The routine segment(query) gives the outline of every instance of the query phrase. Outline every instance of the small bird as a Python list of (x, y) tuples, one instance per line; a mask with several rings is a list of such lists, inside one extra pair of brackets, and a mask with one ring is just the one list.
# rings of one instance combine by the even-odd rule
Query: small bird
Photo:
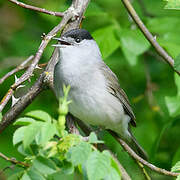
[(101, 127), (111, 130), (117, 134), (121, 138), (137, 153), (143, 158), (147, 160), (147, 156), (145, 152), (137, 142), (130, 130), (130, 123), (132, 126), (136, 126), (135, 117), (131, 107), (127, 96), (121, 87), (115, 74), (111, 70), (104, 62), (99, 48), (96, 42), (88, 31), (84, 29), (74, 29), (65, 33), (59, 38), (53, 38), (58, 40), (58, 44), (52, 45), (58, 48), (58, 62), (55, 66), (54, 73), (54, 87), (57, 98), (62, 97), (63, 95), (63, 85), (70, 85), (71, 88), (68, 97), (73, 102), (69, 104), (69, 111), (71, 114), (85, 123)]

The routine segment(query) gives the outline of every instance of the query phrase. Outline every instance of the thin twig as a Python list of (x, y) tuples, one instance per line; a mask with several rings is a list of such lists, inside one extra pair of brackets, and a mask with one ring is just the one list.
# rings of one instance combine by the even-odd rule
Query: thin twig
[(116, 134), (111, 131), (109, 131), (112, 136), (119, 142), (124, 149), (124, 150), (128, 152), (128, 154), (136, 160), (143, 164), (144, 165), (148, 167), (152, 170), (161, 174), (169, 176), (178, 177), (176, 176), (180, 175), (180, 173), (176, 173), (168, 171), (164, 169), (157, 167), (154, 165), (146, 161), (136, 154), (123, 140), (118, 137), (117, 136)]
[(4, 97), (0, 104), (0, 112), (2, 111), (5, 106), (12, 96), (13, 93), (15, 89), (25, 81), (29, 79), (30, 79), (33, 74), (33, 72), (37, 65), (42, 55), (44, 50), (48, 44), (52, 37), (54, 37), (57, 33), (57, 32), (61, 30), (71, 18), (73, 15), (73, 13), (71, 12), (66, 14), (66, 18), (63, 18), (61, 22), (50, 31), (43, 39), (35, 56), (31, 64), (26, 71), (11, 87)]
[(62, 17), (64, 16), (64, 13), (62, 12), (57, 12), (46, 10), (46, 9), (33, 6), (25, 4), (25, 3), (20, 2), (16, 0), (8, 0), (11, 2), (15, 4), (24, 8), (39, 12), (55, 16)]
[[(58, 51), (56, 47), (46, 67), (45, 71), (41, 74), (39, 78), (29, 91), (22, 97), (18, 101), (15, 105), (9, 109), (9, 111), (5, 113), (1, 122), (0, 123), (0, 134), (4, 130), (12, 123), (13, 123), (18, 116), (37, 96), (44, 88), (47, 84), (52, 88), (53, 86), (53, 75), (54, 67), (58, 60)], [(85, 1), (77, 0), (73, 0), (72, 4), (69, 9), (70, 10), (67, 10), (61, 22), (57, 27), (56, 25), (56, 31), (58, 27), (59, 30), (64, 29), (63, 31), (67, 31), (76, 28), (78, 28), (83, 17), (83, 15), (87, 7), (90, 0), (83, 0)], [(69, 21), (71, 17), (72, 17), (74, 16), (76, 17), (72, 19), (74, 20)], [(62, 27), (60, 29), (59, 25), (60, 26)], [(34, 61), (36, 58), (35, 56)]]
[(151, 178), (148, 174), (146, 170), (147, 169), (145, 169), (143, 164), (136, 160), (136, 161), (138, 165), (142, 171), (143, 175), (144, 175), (145, 179), (150, 180), (151, 180)]
[(14, 69), (3, 76), (0, 80), (0, 84), (1, 84), (9, 77), (19, 71), (24, 69), (27, 65), (34, 57), (32, 54), (31, 56), (30, 56), (18, 66)]
[(133, 7), (129, 1), (130, 0), (122, 0), (123, 3), (125, 7), (135, 22), (146, 38), (151, 44), (155, 49), (160, 56), (164, 59), (166, 63), (168, 63), (173, 70), (179, 75), (180, 75), (180, 71), (175, 70), (174, 67), (174, 60), (171, 56), (170, 57), (167, 53), (158, 43), (156, 40), (155, 36), (154, 38), (153, 36), (146, 27), (141, 20), (137, 14)]
[(19, 161), (18, 161), (14, 158), (10, 158), (5, 155), (4, 154), (0, 152), (0, 157), (7, 161), (12, 162), (10, 163), (14, 164), (25, 167), (29, 167), (29, 164)]

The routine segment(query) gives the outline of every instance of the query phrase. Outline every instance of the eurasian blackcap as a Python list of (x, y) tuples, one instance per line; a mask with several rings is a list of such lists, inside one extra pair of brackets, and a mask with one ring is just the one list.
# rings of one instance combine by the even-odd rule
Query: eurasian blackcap
[(55, 92), (57, 97), (63, 96), (63, 85), (70, 85), (71, 88), (68, 96), (72, 103), (70, 103), (69, 108), (70, 113), (79, 119), (86, 123), (102, 127), (106, 129), (110, 129), (116, 133), (132, 147), (142, 158), (146, 159), (146, 154), (139, 144), (137, 142), (130, 130), (130, 123), (132, 126), (136, 126), (135, 117), (130, 105), (128, 98), (123, 90), (120, 86), (117, 77), (105, 63), (102, 59), (102, 55), (96, 42), (87, 30), (83, 29), (73, 29), (63, 34), (61, 38), (56, 38), (59, 43), (52, 46), (58, 47), (59, 60), (55, 67), (54, 74), (54, 86)]

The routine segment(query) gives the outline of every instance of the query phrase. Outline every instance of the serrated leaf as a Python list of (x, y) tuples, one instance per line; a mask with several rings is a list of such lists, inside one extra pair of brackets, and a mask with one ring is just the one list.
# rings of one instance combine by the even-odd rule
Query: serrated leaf
[(52, 160), (39, 156), (33, 161), (32, 166), (34, 166), (32, 167), (41, 173), (45, 175), (49, 175), (55, 173), (56, 171), (56, 166)]
[(36, 135), (39, 133), (42, 126), (42, 122), (36, 122), (32, 124), (31, 124), (28, 126), (26, 126), (26, 131), (24, 133), (23, 143), (24, 149), (27, 149), (33, 141), (34, 140), (35, 140)]
[(108, 26), (100, 29), (99, 29), (92, 33), (92, 35), (97, 42), (100, 48), (103, 58), (106, 58), (112, 54), (120, 45), (119, 39), (118, 41), (115, 35), (115, 26)]
[(42, 123), (42, 125), (37, 136), (36, 137), (36, 143), (39, 145), (45, 145), (52, 137), (53, 139), (53, 137), (56, 133), (56, 126), (53, 124), (49, 122), (45, 123)]
[(174, 66), (175, 70), (180, 71), (180, 53), (175, 59)]
[(167, 3), (164, 8), (167, 9), (173, 9), (180, 10), (180, 0), (164, 0), (168, 2)]
[(120, 38), (122, 49), (124, 54), (128, 61), (131, 65), (135, 65), (137, 62), (137, 56), (138, 56), (142, 54), (149, 49), (150, 45), (148, 41), (145, 38), (141, 32), (137, 29), (133, 30), (126, 29), (119, 31), (118, 34)]
[(46, 112), (39, 110), (33, 110), (35, 111), (31, 111), (25, 114), (26, 116), (30, 116), (30, 117), (45, 121), (51, 122), (51, 118), (52, 119), (50, 115)]
[(87, 158), (91, 152), (92, 151), (91, 146), (89, 143), (85, 142), (81, 142), (81, 143), (75, 146), (71, 147), (67, 153), (66, 152), (66, 157), (67, 161), (71, 162), (74, 166), (80, 165), (80, 164), (82, 165), (87, 159)]
[(89, 136), (89, 141), (87, 142), (92, 143), (105, 143), (102, 141), (98, 140), (96, 134), (93, 132), (91, 132)]
[(102, 153), (99, 152), (99, 151), (95, 151), (91, 153), (87, 160), (86, 165), (87, 172), (88, 178), (90, 180), (97, 180), (105, 178), (109, 173), (111, 168), (110, 162), (110, 158), (106, 155)]
[(171, 169), (172, 172), (180, 172), (180, 161), (178, 161)]
[(25, 126), (30, 124), (34, 122), (35, 122), (35, 120), (31, 118), (27, 117), (23, 117), (18, 119), (17, 119), (15, 123), (12, 124), (15, 125), (21, 125)]
[(22, 141), (23, 141), (24, 135), (25, 130), (26, 132), (26, 127), (21, 127), (19, 128), (14, 132), (13, 137), (13, 145), (15, 145)]

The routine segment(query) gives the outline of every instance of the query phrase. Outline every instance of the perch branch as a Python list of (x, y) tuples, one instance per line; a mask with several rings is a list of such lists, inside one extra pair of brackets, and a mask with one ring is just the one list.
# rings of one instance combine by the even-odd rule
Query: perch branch
[(25, 4), (25, 3), (20, 2), (16, 0), (8, 0), (11, 2), (21, 7), (35, 11), (51, 15), (61, 17), (65, 16), (63, 15), (65, 14), (61, 12), (57, 12), (46, 10), (46, 9), (33, 6)]
[(117, 136), (116, 134), (111, 131), (109, 131), (111, 135), (115, 138), (124, 149), (126, 152), (127, 150), (127, 153), (137, 161), (138, 161), (144, 165), (148, 167), (152, 170), (161, 174), (169, 176), (178, 177), (176, 176), (180, 175), (180, 173), (176, 173), (168, 171), (164, 169), (157, 167), (154, 165), (146, 161), (136, 154), (123, 140), (118, 137)]
[(19, 161), (18, 161), (14, 158), (10, 158), (6, 156), (2, 153), (0, 151), (0, 157), (7, 161), (12, 162), (10, 163), (14, 164), (25, 167), (29, 167), (29, 164)]
[(151, 44), (155, 49), (159, 55), (163, 58), (165, 62), (169, 64), (172, 69), (179, 75), (180, 75), (180, 72), (174, 69), (174, 60), (171, 56), (170, 57), (167, 53), (158, 43), (156, 40), (146, 27), (141, 20), (137, 14), (133, 7), (129, 1), (130, 0), (122, 0), (123, 3), (125, 7), (131, 16), (134, 21), (137, 25), (146, 38)]

